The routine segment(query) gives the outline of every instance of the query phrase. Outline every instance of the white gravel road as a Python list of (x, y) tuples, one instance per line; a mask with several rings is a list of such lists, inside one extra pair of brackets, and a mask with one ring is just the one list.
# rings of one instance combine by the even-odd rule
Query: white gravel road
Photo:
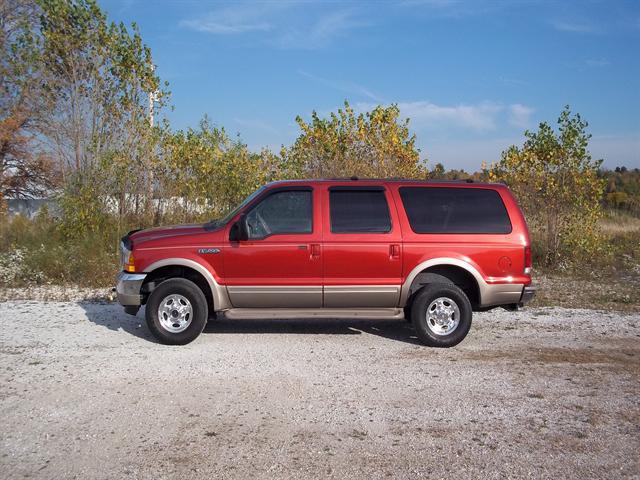
[(0, 478), (102, 479), (325, 478), (640, 478), (640, 313), (620, 314), (584, 310), (544, 309), (511, 313), (500, 310), (475, 315), (471, 333), (460, 346), (446, 351), (419, 346), (409, 325), (401, 321), (328, 320), (280, 321), (213, 321), (197, 341), (185, 347), (166, 347), (153, 342), (139, 312), (138, 318), (128, 316), (115, 304), (23, 301), (0, 302), (0, 405), (1, 411)]

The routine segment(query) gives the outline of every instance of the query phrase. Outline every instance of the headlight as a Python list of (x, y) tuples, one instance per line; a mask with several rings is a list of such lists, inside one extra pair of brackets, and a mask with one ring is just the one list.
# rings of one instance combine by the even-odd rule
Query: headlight
[(122, 270), (129, 272), (135, 272), (135, 262), (134, 257), (132, 251), (126, 248), (122, 241), (120, 245), (121, 249), (121, 260)]

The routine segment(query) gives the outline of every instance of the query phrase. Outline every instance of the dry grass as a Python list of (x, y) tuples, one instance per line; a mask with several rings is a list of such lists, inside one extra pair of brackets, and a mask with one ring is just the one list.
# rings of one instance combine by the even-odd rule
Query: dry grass
[(557, 306), (569, 308), (585, 308), (627, 312), (640, 312), (640, 275), (628, 274), (617, 278), (613, 276), (594, 278), (572, 274), (563, 275), (557, 274), (535, 275), (534, 282), (538, 288), (537, 295), (530, 305), (534, 307), (549, 306)]
[(603, 233), (608, 236), (613, 236), (627, 233), (640, 232), (640, 218), (638, 218), (620, 211), (606, 211), (604, 217), (600, 220), (599, 225)]

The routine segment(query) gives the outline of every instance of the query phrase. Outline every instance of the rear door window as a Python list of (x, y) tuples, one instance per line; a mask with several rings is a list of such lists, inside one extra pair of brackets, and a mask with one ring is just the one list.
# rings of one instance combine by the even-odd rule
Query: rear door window
[(412, 229), (416, 233), (456, 233), (485, 234), (506, 234), (512, 232), (512, 226), (505, 206), (498, 192), (490, 189), (467, 188), (427, 187), (400, 187), (400, 195)]
[(363, 188), (331, 187), (329, 192), (330, 202), (331, 233), (386, 233), (391, 231), (391, 222), (388, 204), (385, 195), (384, 188), (380, 187)]

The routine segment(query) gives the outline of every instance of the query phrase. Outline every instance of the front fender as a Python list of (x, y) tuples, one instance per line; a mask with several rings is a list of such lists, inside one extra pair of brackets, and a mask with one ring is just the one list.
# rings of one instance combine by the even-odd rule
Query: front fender
[(170, 266), (181, 266), (191, 268), (201, 274), (206, 280), (211, 290), (215, 311), (231, 308), (231, 304), (228, 295), (226, 287), (218, 283), (214, 275), (210, 270), (200, 263), (192, 259), (181, 257), (173, 257), (159, 260), (151, 264), (144, 269), (144, 273), (150, 273), (158, 268)]

